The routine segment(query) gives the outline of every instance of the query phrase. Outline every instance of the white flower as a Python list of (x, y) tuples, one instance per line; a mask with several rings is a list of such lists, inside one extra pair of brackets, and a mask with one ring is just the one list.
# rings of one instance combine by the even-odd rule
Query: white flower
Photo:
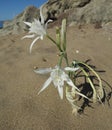
[(37, 19), (39, 20), (35, 19), (34, 20), (32, 23), (28, 22), (23, 22), (30, 27), (29, 30), (29, 35), (24, 36), (22, 39), (27, 38), (32, 38), (36, 37), (33, 41), (30, 46), (30, 54), (32, 49), (32, 48), (35, 42), (39, 39), (43, 40), (44, 35), (46, 35), (47, 26), (48, 22), (51, 22), (53, 20), (48, 20), (45, 24), (44, 18), (42, 12), (43, 5), (42, 7), (41, 5), (40, 10), (40, 14), (41, 20)]
[(63, 90), (64, 82), (65, 80), (67, 84), (73, 88), (79, 91), (80, 91), (74, 84), (67, 74), (66, 74), (64, 70), (71, 71), (75, 71), (79, 69), (77, 68), (66, 67), (63, 71), (59, 66), (56, 66), (53, 70), (52, 68), (40, 69), (35, 70), (33, 71), (39, 74), (43, 74), (50, 73), (50, 76), (44, 84), (42, 88), (39, 92), (38, 94), (48, 87), (51, 82), (53, 82), (54, 86), (57, 88), (61, 99), (63, 99)]

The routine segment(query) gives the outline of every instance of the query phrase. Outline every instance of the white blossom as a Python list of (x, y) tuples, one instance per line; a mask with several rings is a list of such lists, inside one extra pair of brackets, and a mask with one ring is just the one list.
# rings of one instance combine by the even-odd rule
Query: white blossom
[(46, 35), (47, 26), (48, 22), (51, 22), (53, 20), (48, 20), (45, 24), (43, 13), (42, 15), (42, 10), (43, 6), (41, 6), (40, 9), (40, 16), (41, 20), (37, 19), (39, 20), (35, 19), (34, 20), (32, 23), (28, 22), (24, 22), (28, 27), (29, 25), (29, 35), (24, 36), (22, 39), (27, 38), (34, 38), (35, 36), (35, 38), (31, 44), (30, 47), (30, 54), (32, 49), (32, 48), (36, 41), (39, 39), (43, 40), (44, 35)]
[(63, 68), (62, 70), (59, 66), (55, 66), (55, 67), (53, 70), (52, 68), (40, 69), (39, 69), (33, 71), (39, 74), (43, 74), (50, 73), (50, 77), (47, 79), (42, 88), (39, 92), (38, 94), (47, 88), (52, 81), (56, 89), (57, 87), (59, 94), (59, 95), (62, 100), (63, 98), (63, 90), (64, 82), (66, 81), (67, 84), (73, 88), (79, 91), (80, 91), (74, 84), (70, 78), (69, 78), (68, 74), (66, 74), (64, 70), (66, 70), (69, 71), (74, 71), (78, 70), (78, 68), (74, 68), (74, 69), (70, 67), (65, 67), (63, 71)]

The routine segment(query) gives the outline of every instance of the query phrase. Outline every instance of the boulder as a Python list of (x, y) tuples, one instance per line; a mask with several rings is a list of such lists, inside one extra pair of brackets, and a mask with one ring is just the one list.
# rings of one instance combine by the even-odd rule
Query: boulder
[(107, 23), (111, 21), (112, 21), (112, 4), (111, 0), (90, 0), (88, 4), (87, 2), (84, 6), (80, 7), (81, 6), (75, 7), (73, 11), (69, 17), (70, 21), (76, 21), (78, 23), (102, 23), (100, 24), (105, 23)]
[(33, 6), (30, 6), (26, 8), (23, 12), (16, 16), (13, 20), (7, 21), (4, 22), (3, 29), (0, 30), (0, 35), (14, 34), (18, 34), (24, 32), (25, 32), (25, 31), (27, 28), (25, 24), (24, 25), (24, 21), (28, 21), (29, 22), (33, 21), (34, 18), (38, 18), (39, 16), (39, 9), (37, 9), (37, 8)]
[(111, 21), (112, 21), (112, 1), (110, 0), (49, 0), (49, 1), (44, 7), (44, 15), (47, 17), (51, 18), (58, 19), (59, 16), (64, 13), (66, 14), (66, 13), (68, 14), (67, 18), (69, 22), (81, 23), (107, 23)]

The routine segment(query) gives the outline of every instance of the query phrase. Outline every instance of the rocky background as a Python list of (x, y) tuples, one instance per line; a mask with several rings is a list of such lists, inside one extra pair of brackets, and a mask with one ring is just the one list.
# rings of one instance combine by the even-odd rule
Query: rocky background
[[(89, 23), (101, 25), (101, 26), (105, 24), (110, 23), (112, 20), (112, 0), (48, 0), (48, 2), (44, 5), (43, 12), (44, 16), (46, 20), (50, 18), (54, 20), (54, 23), (51, 25), (60, 24), (61, 19), (66, 17), (68, 21), (68, 25), (72, 25), (76, 24), (80, 25), (81, 24), (89, 24)], [(13, 20), (5, 22), (4, 25), (3, 29), (0, 30), (0, 35), (5, 34), (3, 35), (10, 34), (17, 34), (21, 32), (25, 32), (25, 31), (27, 28), (23, 22), (23, 21), (27, 21), (31, 22), (33, 19), (34, 18), (38, 18), (39, 16), (39, 9), (33, 6), (29, 6), (31, 7), (28, 7), (20, 14), (16, 16)]]

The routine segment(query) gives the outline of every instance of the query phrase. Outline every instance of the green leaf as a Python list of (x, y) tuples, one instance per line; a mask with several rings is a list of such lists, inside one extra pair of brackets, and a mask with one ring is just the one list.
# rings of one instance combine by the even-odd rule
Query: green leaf
[(66, 51), (66, 19), (63, 19), (61, 29), (61, 42), (63, 46), (63, 50)]

